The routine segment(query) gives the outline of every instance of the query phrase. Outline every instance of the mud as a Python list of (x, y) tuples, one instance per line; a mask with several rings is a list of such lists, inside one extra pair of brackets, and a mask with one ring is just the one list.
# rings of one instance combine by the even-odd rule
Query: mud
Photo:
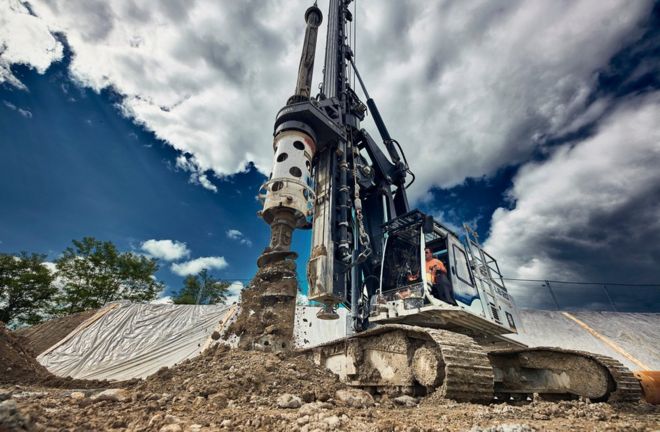
[(0, 383), (11, 383), (18, 382), (29, 383), (36, 382), (40, 379), (47, 376), (50, 373), (34, 359), (34, 353), (28, 349), (26, 340), (12, 333), (0, 321)]
[(91, 310), (82, 312), (59, 318), (47, 321), (43, 323), (15, 331), (14, 334), (23, 338), (28, 349), (33, 353), (35, 357), (60, 341), (83, 322), (94, 315), (99, 310), (93, 309)]
[(234, 334), (240, 338), (239, 347), (245, 349), (254, 349), (272, 351), (289, 351), (292, 347), (296, 295), (298, 287), (295, 262), (287, 260), (265, 265), (260, 268), (248, 287), (242, 291), (240, 304), (241, 308), (236, 320), (229, 327), (225, 335), (230, 338)]

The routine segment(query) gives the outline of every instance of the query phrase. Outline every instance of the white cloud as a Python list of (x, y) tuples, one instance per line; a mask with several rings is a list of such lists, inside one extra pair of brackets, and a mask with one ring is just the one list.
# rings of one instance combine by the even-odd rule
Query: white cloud
[(41, 264), (49, 270), (51, 274), (55, 273), (57, 271), (56, 264), (53, 262), (45, 261)]
[(226, 268), (228, 264), (224, 257), (201, 257), (189, 261), (178, 263), (173, 263), (171, 266), (171, 271), (180, 276), (185, 276), (197, 274), (204, 269), (210, 270), (214, 269), (218, 269), (218, 270)]
[(3, 101), (4, 105), (10, 109), (16, 111), (21, 115), (24, 117), (28, 118), (32, 118), (32, 112), (26, 109), (24, 109), (20, 108), (13, 104), (7, 101)]
[(195, 179), (201, 186), (213, 192), (217, 192), (217, 187), (208, 179), (207, 175), (203, 174), (199, 174), (191, 178)]
[(42, 73), (49, 67), (52, 62), (60, 60), (63, 55), (63, 46), (54, 38), (46, 24), (40, 19), (31, 15), (27, 7), (18, 0), (4, 0), (0, 7), (0, 83), (7, 82), (22, 89), (26, 88), (12, 72), (10, 68), (12, 64), (22, 64), (27, 65)]
[(226, 304), (231, 304), (237, 302), (240, 298), (241, 291), (245, 288), (244, 284), (240, 281), (235, 281), (231, 283), (228, 289), (227, 294)]
[(163, 296), (149, 302), (151, 304), (173, 304), (173, 301), (171, 296)]
[(660, 91), (631, 101), (605, 118), (594, 136), (572, 146), (564, 146), (555, 150), (547, 161), (530, 163), (522, 167), (514, 179), (510, 197), (516, 203), (513, 209), (498, 208), (492, 216), (491, 232), (485, 246), (498, 260), (505, 275), (516, 278), (621, 282), (646, 280), (651, 283), (657, 283), (657, 270), (660, 266), (660, 165)]
[[(365, 26), (359, 34), (358, 63), (375, 99), (380, 102), (385, 119), (390, 121), (390, 131), (409, 151), (408, 158), (419, 183), (412, 187), (412, 193), (420, 198), (431, 185), (447, 187), (459, 184), (467, 177), (479, 177), (492, 174), (499, 168), (523, 161), (551, 135), (563, 127), (587, 106), (587, 97), (595, 85), (596, 73), (636, 30), (640, 22), (650, 11), (652, 2), (598, 1), (565, 2), (428, 2), (392, 3), (386, 9), (361, 3), (367, 13), (361, 22)], [(388, 46), (387, 55), (383, 55), (383, 46)]]
[(141, 243), (141, 249), (149, 254), (150, 256), (168, 261), (175, 261), (185, 257), (189, 256), (190, 252), (185, 243), (171, 240), (159, 240), (151, 239)]
[(252, 245), (252, 241), (244, 235), (241, 231), (235, 229), (231, 229), (227, 231), (226, 232), (226, 236), (230, 239), (237, 241), (241, 244), (251, 247)]
[(176, 159), (176, 167), (185, 171), (191, 172), (189, 180), (190, 183), (197, 184), (213, 192), (217, 192), (217, 188), (208, 178), (204, 172), (205, 170), (198, 166), (194, 158), (190, 156), (190, 158), (185, 155), (179, 155)]
[(290, 95), (294, 86), (304, 26), (303, 14), (307, 4), (279, 0), (268, 2), (217, 2), (212, 0), (156, 2), (135, 2), (131, 0), (97, 1), (80, 0), (52, 1), (36, 0), (30, 5), (48, 28), (64, 33), (74, 53), (70, 69), (75, 80), (96, 90), (111, 86), (126, 96), (119, 109), (180, 151), (189, 153), (199, 176), (190, 177), (193, 181), (211, 190), (215, 189), (206, 173), (210, 168), (218, 175), (227, 175), (245, 170), (247, 164), (252, 161), (265, 172), (270, 169), (273, 116)]
[[(394, 136), (408, 149), (410, 165), (419, 177), (411, 192), (418, 199), (432, 186), (453, 186), (467, 178), (489, 175), (502, 166), (523, 162), (547, 137), (570, 126), (581, 111), (602, 112), (603, 103), (590, 108), (587, 97), (595, 85), (595, 73), (632, 37), (651, 9), (652, 1), (586, 0), (569, 2), (515, 2), (453, 1), (431, 2), (419, 0), (406, 2), (379, 2), (377, 6), (358, 1), (358, 30), (357, 63)], [(186, 154), (192, 181), (215, 191), (206, 173), (209, 169), (219, 176), (241, 172), (250, 161), (264, 172), (270, 171), (273, 116), (291, 93), (294, 86), (304, 27), (302, 15), (309, 3), (278, 0), (263, 2), (172, 1), (165, 4), (133, 1), (36, 0), (30, 3), (42, 21), (41, 33), (48, 28), (64, 32), (75, 54), (70, 69), (76, 81), (98, 90), (111, 85), (126, 96), (119, 109)], [(60, 55), (45, 55), (51, 45), (41, 43), (21, 52), (39, 52), (39, 58), (23, 60), (42, 67)], [(314, 83), (322, 79), (325, 25), (320, 28)], [(3, 12), (13, 22), (21, 18), (14, 9)], [(327, 2), (319, 4), (325, 14)]]

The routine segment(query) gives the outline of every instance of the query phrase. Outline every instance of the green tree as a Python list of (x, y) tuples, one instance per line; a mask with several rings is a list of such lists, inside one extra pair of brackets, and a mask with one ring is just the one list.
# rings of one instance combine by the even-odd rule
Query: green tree
[(86, 237), (81, 240), (72, 240), (73, 246), (66, 249), (60, 258), (56, 259), (57, 275), (62, 279), (63, 285), (61, 294), (58, 298), (57, 311), (61, 313), (72, 313), (100, 307), (108, 302), (119, 300), (146, 301), (154, 299), (163, 288), (163, 284), (155, 279), (154, 275), (158, 268), (157, 260), (134, 254), (130, 252), (120, 253), (112, 242), (96, 240), (92, 237)]
[(227, 297), (227, 292), (230, 285), (228, 282), (218, 280), (208, 273), (207, 269), (203, 269), (199, 274), (187, 276), (184, 282), (184, 286), (173, 299), (174, 304), (224, 304)]
[(52, 284), (53, 276), (49, 270), (43, 263), (46, 255), (34, 254), (28, 255), (25, 251), (16, 256), (5, 254), (0, 254), (0, 321), (7, 323), (11, 321), (18, 323), (35, 324), (43, 320), (43, 313), (46, 306), (57, 290)]

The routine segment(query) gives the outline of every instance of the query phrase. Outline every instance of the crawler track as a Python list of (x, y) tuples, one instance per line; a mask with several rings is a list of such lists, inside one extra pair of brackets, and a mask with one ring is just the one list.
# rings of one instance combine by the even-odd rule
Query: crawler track
[(441, 396), (458, 401), (485, 402), (493, 400), (493, 386), (494, 380), (493, 371), (487, 355), (483, 349), (470, 337), (460, 334), (444, 330), (423, 330), (437, 344), (437, 348), (442, 357), (445, 367), (445, 377), (440, 388), (436, 390), (440, 392)]
[[(626, 401), (631, 402), (638, 401), (643, 398), (640, 384), (631, 371), (618, 361), (610, 357), (583, 351), (546, 347), (535, 347), (531, 348), (498, 351), (490, 353), (492, 363), (498, 364), (497, 358), (504, 358), (508, 356), (517, 356), (534, 355), (537, 362), (541, 358), (554, 359), (545, 361), (554, 363), (549, 369), (557, 371), (567, 371), (570, 376), (569, 365), (576, 356), (588, 360), (602, 368), (609, 382), (608, 387), (603, 396), (597, 399), (598, 401), (621, 402)], [(542, 393), (538, 388), (532, 392)], [(577, 396), (582, 395), (567, 391)], [(556, 393), (555, 389), (549, 393)], [(523, 369), (529, 366), (522, 365)]]
[(608, 401), (619, 401), (636, 402), (643, 398), (641, 387), (639, 382), (631, 371), (617, 360), (606, 356), (589, 354), (597, 361), (608, 369), (616, 385), (616, 389), (609, 396)]
[(491, 402), (497, 390), (503, 394), (530, 396), (534, 393), (562, 397), (581, 396), (595, 398), (600, 401), (637, 401), (642, 398), (641, 387), (631, 371), (614, 359), (592, 353), (554, 348), (528, 348), (488, 352), (471, 337), (452, 331), (397, 324), (387, 324), (370, 329), (354, 336), (305, 350), (317, 363), (334, 371), (346, 382), (352, 385), (387, 391), (416, 391), (425, 388), (427, 393), (435, 391), (443, 397), (463, 402)]

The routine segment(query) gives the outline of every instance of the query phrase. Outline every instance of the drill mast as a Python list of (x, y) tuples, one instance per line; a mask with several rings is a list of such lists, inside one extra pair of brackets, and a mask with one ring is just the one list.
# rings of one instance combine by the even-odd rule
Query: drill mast
[[(278, 113), (275, 121), (273, 174), (265, 186), (263, 218), (271, 227), (271, 243), (257, 263), (261, 265), (278, 260), (295, 258), (295, 254), (289, 250), (292, 231), (296, 228), (312, 228), (311, 254), (307, 269), (309, 299), (325, 305), (318, 318), (335, 319), (337, 305), (344, 304), (350, 308), (355, 330), (362, 330), (366, 319), (366, 300), (377, 291), (382, 251), (382, 224), (409, 211), (405, 187), (406, 174), (410, 172), (403, 156), (394, 145), (399, 145), (390, 137), (374, 102), (368, 95), (356, 68), (347, 30), (354, 18), (349, 9), (350, 0), (330, 0), (323, 81), (320, 94), (310, 99), (309, 89), (311, 84), (317, 28), (323, 18), (315, 3), (305, 14), (307, 26), (295, 93)], [(388, 154), (384, 154), (370, 135), (360, 125), (369, 107)], [(368, 100), (365, 106), (349, 83), (349, 66), (354, 70)]]

